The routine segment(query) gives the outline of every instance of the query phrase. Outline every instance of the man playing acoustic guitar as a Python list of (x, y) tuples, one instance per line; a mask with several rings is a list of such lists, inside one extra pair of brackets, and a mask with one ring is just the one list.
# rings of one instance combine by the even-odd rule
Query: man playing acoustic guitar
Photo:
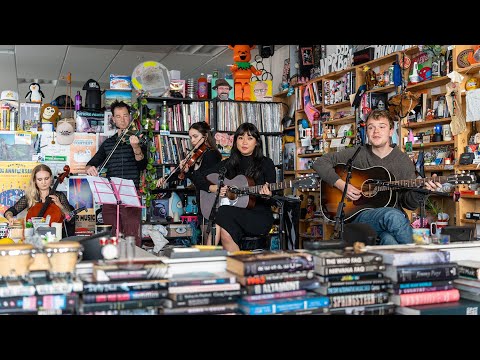
[[(380, 245), (408, 244), (413, 242), (410, 223), (402, 208), (413, 210), (419, 207), (419, 200), (425, 195), (411, 190), (400, 189), (392, 191), (393, 188), (373, 184), (367, 185), (369, 179), (385, 181), (415, 179), (415, 166), (406, 153), (390, 143), (394, 130), (394, 117), (386, 110), (373, 110), (369, 115), (366, 121), (366, 132), (368, 140), (368, 145), (363, 146), (353, 162), (353, 168), (364, 169), (372, 172), (361, 178), (352, 171), (352, 177), (346, 194), (345, 219), (352, 223), (365, 223), (371, 226), (377, 233)], [(330, 152), (318, 158), (313, 165), (314, 170), (319, 174), (322, 182), (328, 185), (326, 190), (337, 188), (334, 193), (339, 195), (339, 201), (328, 201), (321, 193), (321, 210), (328, 219), (328, 214), (335, 213), (345, 186), (345, 174), (336, 166), (341, 163), (346, 164), (355, 152), (358, 145), (339, 152)], [(441, 191), (441, 183), (425, 179), (423, 183), (426, 189), (434, 191)], [(385, 201), (376, 204), (374, 199), (377, 195)], [(384, 176), (381, 178), (375, 178), (376, 171)], [(404, 185), (402, 181), (396, 181), (399, 185)], [(370, 201), (374, 206), (365, 205)], [(390, 174), (394, 178), (389, 178)]]

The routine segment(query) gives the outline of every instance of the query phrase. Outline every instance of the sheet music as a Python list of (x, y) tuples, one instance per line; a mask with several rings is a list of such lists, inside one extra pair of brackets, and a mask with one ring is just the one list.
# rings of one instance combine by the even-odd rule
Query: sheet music
[(122, 205), (127, 206), (142, 207), (133, 181), (115, 177), (110, 177), (113, 187), (108, 178), (91, 176), (86, 176), (88, 182), (96, 203), (105, 204), (117, 204), (117, 195)]

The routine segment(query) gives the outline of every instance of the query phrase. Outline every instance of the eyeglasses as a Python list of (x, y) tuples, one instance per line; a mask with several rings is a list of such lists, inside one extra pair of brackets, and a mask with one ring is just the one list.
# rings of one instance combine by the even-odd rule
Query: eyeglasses
[(254, 93), (266, 93), (267, 91), (267, 89), (254, 89)]

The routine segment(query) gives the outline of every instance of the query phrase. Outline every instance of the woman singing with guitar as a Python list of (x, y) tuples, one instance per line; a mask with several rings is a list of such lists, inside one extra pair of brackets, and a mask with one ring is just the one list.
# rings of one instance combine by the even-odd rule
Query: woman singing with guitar
[[(168, 181), (175, 181), (179, 179), (183, 179), (185, 176), (190, 179), (195, 186), (196, 192), (197, 205), (199, 210), (199, 214), (201, 217), (200, 204), (200, 200), (199, 196), (200, 190), (211, 192), (216, 190), (216, 186), (211, 184), (206, 180), (204, 172), (214, 166), (221, 161), (222, 156), (217, 148), (216, 143), (211, 131), (209, 124), (204, 121), (192, 123), (189, 129), (189, 135), (193, 148), (191, 152), (187, 155), (186, 159), (182, 160), (176, 171), (168, 177)], [(160, 178), (157, 182), (157, 187), (162, 187), (166, 183), (165, 178)], [(201, 224), (201, 219), (198, 220)]]
[[(252, 179), (255, 185), (264, 185), (259, 188), (259, 194), (271, 196), (272, 193), (267, 184), (276, 182), (276, 174), (274, 164), (271, 159), (263, 155), (261, 138), (258, 130), (253, 123), (243, 123), (237, 129), (234, 136), (234, 142), (229, 159), (223, 160), (207, 173), (219, 173), (223, 167), (226, 171), (225, 178), (232, 179), (238, 175), (244, 175)], [(239, 250), (239, 243), (244, 235), (253, 236), (267, 234), (273, 225), (273, 215), (271, 209), (271, 201), (257, 196), (254, 207), (246, 208), (224, 205), (220, 206), (216, 215), (216, 233), (215, 244), (221, 243), (223, 248), (231, 252)], [(223, 186), (220, 191), (220, 196), (224, 197), (227, 192), (227, 186)], [(210, 192), (217, 192), (217, 185), (210, 185)]]
[(14, 217), (27, 208), (28, 210), (26, 219), (39, 216), (39, 213), (43, 210), (43, 217), (51, 216), (51, 222), (62, 222), (67, 215), (67, 221), (70, 221), (69, 214), (74, 209), (69, 203), (64, 193), (55, 191), (56, 187), (69, 172), (68, 165), (66, 172), (60, 175), (52, 190), (51, 187), (53, 179), (52, 171), (47, 165), (41, 164), (35, 167), (32, 171), (31, 176), (24, 195), (11, 207), (5, 211), (4, 216), (9, 222), (13, 226)]

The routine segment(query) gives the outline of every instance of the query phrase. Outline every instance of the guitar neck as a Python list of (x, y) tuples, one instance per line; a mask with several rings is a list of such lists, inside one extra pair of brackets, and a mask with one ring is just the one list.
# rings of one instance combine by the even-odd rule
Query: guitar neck
[(428, 181), (438, 182), (442, 184), (449, 181), (447, 176), (434, 176), (436, 177), (431, 177), (415, 179), (403, 180), (393, 181), (387, 182), (390, 184), (398, 185), (408, 187), (419, 187), (424, 185)]
[[(284, 180), (284, 181), (277, 183), (268, 184), (268, 188), (272, 191), (284, 189), (289, 187), (293, 187), (293, 180)], [(262, 185), (257, 185), (255, 186), (247, 187), (240, 190), (245, 190), (252, 193), (259, 193), (260, 189), (264, 186)]]

